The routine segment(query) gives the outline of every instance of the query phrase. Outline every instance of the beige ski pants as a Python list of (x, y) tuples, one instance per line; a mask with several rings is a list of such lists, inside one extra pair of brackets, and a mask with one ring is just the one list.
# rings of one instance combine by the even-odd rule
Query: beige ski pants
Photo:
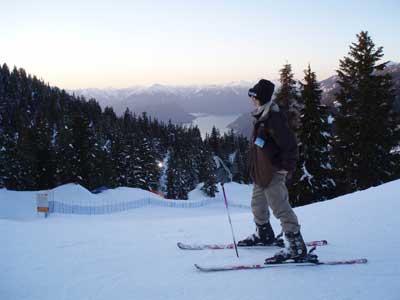
[(291, 232), (296, 233), (300, 231), (300, 227), (297, 217), (289, 203), (288, 191), (286, 185), (286, 174), (276, 173), (273, 176), (272, 180), (268, 187), (264, 188), (254, 184), (251, 204), (254, 220), (257, 224), (262, 225), (269, 222), (270, 216), (270, 207), (274, 215), (281, 223), (282, 228), (284, 233)]

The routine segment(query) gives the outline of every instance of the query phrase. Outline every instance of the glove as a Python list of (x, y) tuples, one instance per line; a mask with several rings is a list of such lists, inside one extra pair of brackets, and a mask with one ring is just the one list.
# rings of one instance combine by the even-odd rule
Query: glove
[(282, 170), (277, 171), (277, 175), (278, 174), (285, 176), (286, 180), (286, 186), (289, 188), (293, 183), (293, 172), (282, 169)]
[(287, 171), (283, 169), (278, 171), (277, 172), (277, 173), (283, 175), (287, 176), (288, 175), (288, 171)]

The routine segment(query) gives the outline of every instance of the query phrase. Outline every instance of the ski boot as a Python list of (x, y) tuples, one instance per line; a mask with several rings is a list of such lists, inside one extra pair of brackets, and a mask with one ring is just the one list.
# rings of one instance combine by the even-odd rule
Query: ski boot
[(282, 250), (277, 253), (272, 257), (266, 259), (265, 263), (281, 263), (288, 260), (291, 260), (295, 262), (302, 262), (314, 259), (311, 257), (315, 255), (310, 253), (315, 250), (314, 248), (307, 254), (307, 249), (302, 236), (300, 232), (296, 233), (286, 232), (285, 236), (288, 242), (288, 247)]
[(260, 225), (256, 223), (256, 231), (255, 233), (240, 241), (236, 244), (240, 247), (243, 246), (268, 246), (275, 245), (276, 240), (274, 232), (269, 222), (263, 225)]

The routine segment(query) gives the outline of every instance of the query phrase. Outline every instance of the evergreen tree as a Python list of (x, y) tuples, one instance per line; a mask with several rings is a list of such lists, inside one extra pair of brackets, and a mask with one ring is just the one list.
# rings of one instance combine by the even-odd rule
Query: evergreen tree
[(332, 167), (330, 159), (331, 139), (330, 129), (326, 107), (320, 103), (322, 92), (317, 81), (316, 74), (312, 71), (309, 65), (305, 72), (304, 83), (301, 83), (301, 96), (300, 100), (302, 104), (301, 116), (300, 120), (301, 124), (298, 137), (299, 141), (299, 161), (298, 166), (293, 177), (293, 184), (291, 187), (291, 201), (294, 206), (304, 205), (310, 203), (328, 199), (332, 195), (335, 184), (331, 175), (332, 171)]
[(72, 139), (73, 141), (72, 146), (74, 150), (70, 163), (74, 182), (78, 183), (90, 189), (96, 188), (95, 179), (94, 168), (95, 150), (94, 152), (95, 144), (95, 136), (93, 131), (92, 122), (81, 112), (78, 111), (74, 113), (72, 123)]
[(16, 189), (20, 188), (19, 183), (20, 170), (22, 169), (21, 163), (17, 155), (17, 145), (18, 135), (9, 128), (4, 128), (1, 130), (0, 141), (0, 181), (2, 182), (3, 186), (9, 189)]
[(246, 173), (247, 173), (246, 154), (241, 151), (241, 149), (238, 149), (235, 154), (235, 158), (234, 162), (236, 167), (233, 172), (233, 181), (240, 183), (249, 183), (249, 179)]
[(224, 133), (224, 134), (220, 143), (220, 154), (219, 156), (225, 160), (231, 165), (233, 162), (233, 155), (235, 152), (238, 146), (238, 141), (237, 137), (234, 132), (231, 128), (228, 133)]
[(383, 56), (383, 47), (376, 48), (368, 32), (362, 31), (357, 37), (357, 43), (352, 43), (347, 57), (340, 61), (340, 68), (337, 72), (339, 79), (340, 91), (337, 95), (337, 100), (339, 104), (339, 111), (335, 121), (336, 132), (335, 141), (335, 156), (336, 168), (338, 172), (336, 181), (339, 185), (339, 193), (348, 193), (359, 189), (363, 189), (380, 184), (394, 178), (396, 173), (395, 169), (399, 158), (391, 152), (399, 143), (399, 129), (393, 109), (394, 93), (390, 74), (383, 75), (376, 72), (385, 69), (386, 63), (378, 64)]
[(129, 147), (126, 145), (127, 141), (123, 132), (121, 123), (119, 120), (116, 130), (113, 134), (113, 139), (111, 145), (111, 156), (112, 164), (114, 168), (115, 172), (115, 186), (128, 186), (128, 179), (131, 168), (128, 164), (130, 159), (129, 152)]
[(220, 152), (221, 144), (220, 146), (221, 140), (221, 136), (219, 131), (214, 125), (212, 128), (211, 134), (207, 140), (210, 147), (214, 154), (220, 156), (221, 154), (221, 150)]
[(200, 131), (197, 126), (193, 127), (192, 126), (188, 128), (186, 135), (185, 133), (186, 138), (184, 139), (183, 143), (185, 150), (185, 162), (188, 179), (188, 186), (189, 190), (193, 190), (201, 180), (200, 179), (200, 166), (202, 158), (204, 145), (202, 140)]
[(233, 181), (240, 183), (249, 184), (250, 180), (248, 160), (249, 143), (246, 137), (239, 135), (235, 135), (235, 143), (234, 147), (235, 151), (233, 156), (233, 159), (231, 171), (233, 175)]
[(217, 185), (216, 187), (217, 181), (215, 171), (215, 164), (212, 153), (211, 152), (205, 145), (202, 152), (199, 174), (199, 180), (204, 183), (202, 189), (205, 193), (207, 195), (210, 197), (215, 197), (215, 193), (217, 192)]
[(57, 184), (64, 184), (74, 182), (72, 172), (73, 172), (71, 167), (70, 160), (73, 156), (74, 150), (71, 126), (72, 122), (66, 114), (63, 118), (63, 126), (59, 127), (58, 133), (56, 137), (55, 148), (56, 161), (57, 163), (56, 170)]
[(176, 152), (175, 150), (171, 150), (170, 153), (170, 158), (168, 163), (167, 178), (167, 198), (170, 199), (179, 199), (180, 194), (181, 194), (180, 190), (182, 182), (183, 182), (182, 175), (182, 170), (178, 162), (179, 156)]
[(115, 113), (112, 108), (106, 107), (103, 114), (102, 121), (98, 130), (96, 140), (98, 140), (100, 150), (97, 155), (99, 163), (97, 165), (97, 172), (101, 172), (101, 178), (99, 186), (117, 187), (116, 181), (117, 175), (113, 153), (112, 151), (118, 137), (117, 132), (119, 132), (117, 117)]
[(27, 127), (20, 131), (18, 136), (17, 147), (17, 158), (19, 162), (20, 168), (17, 175), (18, 185), (18, 189), (24, 188), (30, 190), (38, 189), (35, 182), (38, 167), (36, 158), (35, 154), (36, 146), (36, 131), (34, 127)]
[(138, 182), (138, 186), (141, 186), (140, 182), (144, 182), (142, 188), (146, 189), (157, 190), (158, 188), (158, 181), (160, 174), (160, 170), (157, 164), (158, 160), (158, 156), (155, 151), (155, 148), (152, 142), (152, 138), (147, 136), (148, 137), (142, 137), (141, 142), (139, 139), (139, 151), (143, 160), (143, 178)]
[(202, 167), (200, 166), (201, 156), (201, 151), (203, 143), (201, 139), (200, 132), (197, 127), (191, 127), (187, 128), (182, 127), (178, 128), (175, 128), (175, 132), (172, 134), (174, 138), (174, 142), (171, 147), (170, 156), (167, 173), (167, 197), (174, 199), (187, 199), (189, 191), (195, 188), (201, 179), (201, 171)]
[(40, 114), (38, 114), (36, 121), (36, 125), (34, 135), (35, 144), (33, 148), (35, 159), (36, 166), (35, 179), (35, 189), (49, 189), (55, 186), (56, 182), (56, 173), (55, 150), (54, 148), (55, 144), (53, 138), (56, 134), (56, 130), (54, 126), (48, 122), (45, 117)]
[(287, 63), (283, 67), (280, 71), (280, 81), (281, 85), (276, 94), (275, 101), (281, 108), (287, 116), (290, 128), (296, 133), (300, 125), (300, 113), (301, 107), (298, 101), (298, 93), (296, 85), (296, 81), (294, 80), (294, 76), (291, 65)]

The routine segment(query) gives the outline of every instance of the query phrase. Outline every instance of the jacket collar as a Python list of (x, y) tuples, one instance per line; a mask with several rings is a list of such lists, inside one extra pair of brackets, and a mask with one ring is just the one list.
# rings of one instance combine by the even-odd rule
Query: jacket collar
[(272, 102), (274, 101), (270, 101), (265, 104), (259, 107), (252, 112), (252, 116), (258, 121), (263, 121), (267, 119), (268, 118), (268, 114), (270, 111), (271, 110), (275, 111), (279, 111), (279, 106), (274, 103)]

